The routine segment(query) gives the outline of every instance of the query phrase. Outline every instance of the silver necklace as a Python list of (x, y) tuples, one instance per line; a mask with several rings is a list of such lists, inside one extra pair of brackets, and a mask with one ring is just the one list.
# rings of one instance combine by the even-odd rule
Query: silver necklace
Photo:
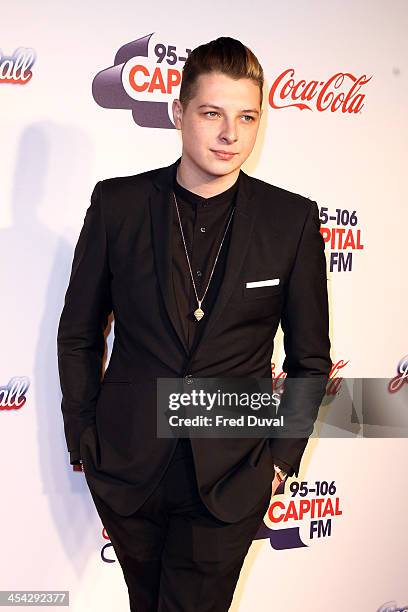
[(199, 299), (197, 294), (196, 287), (187, 250), (186, 244), (183, 231), (176, 197), (174, 191), (173, 193), (174, 199), (176, 206), (180, 229), (181, 234), (184, 246), (186, 257), (195, 294), (198, 304), (198, 308), (194, 311), (194, 315), (197, 321), (200, 321), (203, 317), (205, 313), (201, 308), (201, 305), (207, 292), (210, 283), (218, 258), (223, 243), (232, 217), (235, 210), (235, 205), (233, 208), (231, 213), (222, 239), (216, 256), (215, 261), (210, 274), (208, 282), (203, 295), (201, 299)]

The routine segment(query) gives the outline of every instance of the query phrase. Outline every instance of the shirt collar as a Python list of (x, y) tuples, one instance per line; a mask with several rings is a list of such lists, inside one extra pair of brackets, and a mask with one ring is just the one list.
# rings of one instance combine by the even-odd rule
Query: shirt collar
[(201, 196), (183, 187), (177, 180), (176, 176), (174, 174), (173, 187), (176, 197), (179, 197), (193, 205), (204, 207), (212, 206), (214, 204), (220, 204), (230, 202), (233, 198), (237, 190), (240, 176), (240, 173), (232, 186), (220, 193), (207, 198)]

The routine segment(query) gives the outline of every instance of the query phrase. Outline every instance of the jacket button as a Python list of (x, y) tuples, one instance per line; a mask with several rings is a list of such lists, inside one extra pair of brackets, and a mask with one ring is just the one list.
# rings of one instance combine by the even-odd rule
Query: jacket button
[(185, 382), (188, 384), (192, 384), (193, 383), (193, 379), (192, 374), (188, 374), (183, 378), (185, 378)]

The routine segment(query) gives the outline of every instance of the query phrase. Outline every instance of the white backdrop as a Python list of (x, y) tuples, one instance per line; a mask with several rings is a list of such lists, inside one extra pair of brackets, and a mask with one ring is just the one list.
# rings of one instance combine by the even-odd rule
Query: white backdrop
[[(7, 4), (0, 23), (1, 76), (6, 74), (5, 59), (21, 46), (35, 51), (31, 80), (23, 84), (4, 78), (0, 82), (0, 215), (2, 348), (0, 359), (0, 387), (5, 388), (14, 377), (29, 377), (26, 401), (21, 407), (0, 406), (0, 458), (2, 469), (0, 519), (2, 527), (0, 589), (69, 589), (72, 610), (126, 611), (128, 598), (121, 571), (92, 502), (83, 474), (71, 472), (63, 433), (56, 355), (56, 333), (76, 242), (94, 184), (101, 179), (135, 173), (172, 163), (181, 153), (180, 133), (173, 129), (138, 125), (128, 108), (103, 108), (92, 96), (92, 84), (97, 74), (112, 66), (119, 48), (152, 33), (146, 65), (154, 66), (153, 44), (174, 45), (179, 52), (223, 35), (237, 37), (254, 51), (264, 68), (266, 78), (263, 123), (256, 148), (244, 168), (247, 173), (313, 199), (333, 217), (337, 209), (356, 216), (356, 226), (331, 220), (321, 226), (327, 230), (351, 229), (360, 249), (326, 245), (331, 316), (332, 360), (342, 366), (339, 376), (393, 378), (408, 349), (407, 284), (404, 260), (407, 224), (407, 142), (408, 6), (404, 0), (343, 2), (318, 0), (288, 3), (260, 1), (151, 3), (47, 2)], [(408, 545), (406, 471), (408, 466), (406, 438), (364, 439), (355, 431), (348, 438), (311, 440), (303, 459), (300, 477), (310, 485), (316, 481), (334, 482), (342, 514), (332, 517), (331, 534), (312, 538), (310, 517), (299, 525), (304, 547), (277, 549), (266, 539), (255, 540), (246, 559), (231, 609), (235, 612), (259, 610), (376, 611), (388, 601), (399, 607), (408, 604), (406, 553)], [(272, 108), (267, 98), (279, 75), (292, 68), (294, 81), (317, 81), (318, 89), (336, 74), (346, 75), (335, 93), (349, 93), (354, 80), (366, 75), (367, 83), (361, 85), (362, 107), (359, 113), (319, 110), (315, 96), (303, 111), (289, 98), (274, 98), (283, 108)], [(281, 333), (276, 340), (273, 360), (279, 373), (283, 359)], [(179, 93), (177, 88), (168, 94), (156, 93), (143, 99), (170, 102)], [(346, 271), (330, 264), (352, 252), (352, 267)], [(289, 487), (279, 501), (289, 504)], [(295, 527), (296, 520), (273, 528)]]

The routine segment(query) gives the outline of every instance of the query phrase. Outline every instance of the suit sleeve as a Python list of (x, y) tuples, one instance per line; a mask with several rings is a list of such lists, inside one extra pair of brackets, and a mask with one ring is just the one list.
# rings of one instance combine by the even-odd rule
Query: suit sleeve
[(324, 394), (332, 364), (330, 356), (329, 322), (327, 285), (327, 276), (324, 241), (320, 231), (320, 222), (317, 202), (312, 201), (303, 229), (288, 284), (281, 319), (284, 341), (285, 356), (283, 368), (287, 375), (284, 382), (284, 390), (277, 416), (283, 414), (284, 427), (272, 441), (274, 457), (292, 466), (288, 475), (298, 475), (301, 458), (313, 429)]
[(81, 231), (75, 248), (70, 276), (57, 333), (57, 345), (58, 365), (62, 397), (61, 407), (64, 425), (64, 431), (71, 464), (80, 459), (79, 444), (81, 434), (84, 429), (95, 422), (95, 407), (100, 388), (103, 358), (105, 347), (104, 332), (112, 306), (110, 287), (110, 274), (108, 262), (108, 249), (105, 223), (102, 206), (101, 180), (94, 187)]
[(291, 474), (292, 472), (292, 466), (291, 466), (282, 460), (278, 458), (274, 458), (274, 463), (275, 463), (284, 471), (288, 474)]

